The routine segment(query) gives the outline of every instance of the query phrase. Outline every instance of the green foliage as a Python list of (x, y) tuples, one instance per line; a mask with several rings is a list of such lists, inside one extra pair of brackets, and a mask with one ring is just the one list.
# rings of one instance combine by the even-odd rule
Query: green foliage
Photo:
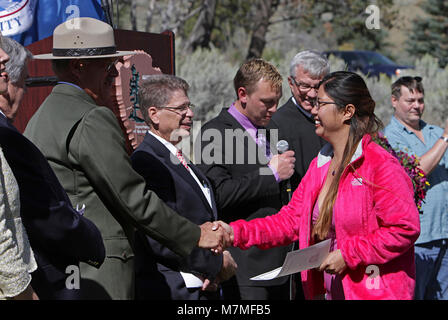
[(215, 26), (211, 36), (211, 40), (214, 46), (223, 50), (232, 40), (232, 38), (238, 28), (242, 28), (248, 33), (250, 25), (247, 18), (254, 0), (218, 0), (215, 15)]
[[(313, 4), (310, 14), (304, 16), (300, 24), (309, 32), (315, 32), (316, 28), (325, 37), (320, 41), (328, 41), (331, 37), (336, 43), (336, 47), (331, 49), (336, 49), (340, 46), (346, 46), (359, 50), (382, 50), (386, 49), (388, 45), (386, 41), (387, 33), (386, 29), (391, 27), (397, 13), (396, 11), (392, 9), (393, 0), (362, 1), (356, 0), (326, 1), (310, 0)], [(380, 10), (380, 29), (368, 29), (366, 26), (366, 20), (369, 15), (365, 11), (369, 4), (376, 4)]]
[[(187, 38), (192, 31), (196, 22), (196, 21), (198, 18), (199, 14), (198, 13), (191, 17), (191, 18), (186, 20), (184, 24), (179, 28), (181, 30), (179, 30), (181, 34), (177, 34), (176, 36), (180, 36), (185, 37)], [(195, 1), (192, 7), (192, 10), (196, 9), (200, 4), (199, 2)]]
[(373, 140), (387, 151), (398, 160), (408, 175), (411, 179), (413, 185), (414, 193), (414, 200), (418, 209), (420, 213), (422, 213), (421, 208), (424, 201), (429, 183), (425, 174), (419, 167), (420, 162), (418, 158), (414, 155), (410, 155), (403, 151), (393, 149), (389, 143), (387, 139), (381, 132), (377, 134), (372, 136)]
[(188, 94), (192, 103), (196, 105), (194, 120), (204, 122), (212, 118), (218, 114), (223, 107), (228, 106), (235, 100), (235, 93), (233, 87), (233, 78), (239, 66), (227, 61), (226, 57), (215, 47), (210, 50), (199, 48), (191, 55), (180, 57), (176, 57), (177, 65), (177, 75), (185, 79), (190, 84), (190, 89)]
[(421, 7), (427, 14), (427, 16), (418, 18), (414, 20), (414, 26), (410, 35), (410, 42), (409, 40), (407, 50), (412, 56), (421, 58), (428, 53), (437, 58), (438, 58), (439, 66), (443, 68), (448, 64), (448, 2), (445, 0), (428, 0), (421, 3)]
[[(341, 46), (351, 46), (355, 49), (371, 49), (385, 53), (388, 47), (384, 37), (386, 31), (392, 24), (396, 15), (392, 0), (337, 0), (331, 1), (309, 0), (282, 0), (276, 16), (272, 20), (278, 22), (270, 25), (263, 57), (275, 65), (283, 76), (283, 96), (280, 101), (281, 106), (290, 96), (290, 91), (287, 81), (290, 61), (297, 52), (307, 49), (323, 50), (336, 49)], [(234, 100), (233, 77), (246, 56), (250, 38), (249, 34), (253, 23), (251, 17), (257, 14), (255, 5), (260, 0), (218, 0), (210, 50), (199, 49), (190, 55), (185, 55), (180, 45), (191, 30), (198, 16), (195, 15), (180, 26), (176, 34), (176, 58), (177, 74), (186, 79), (191, 86), (189, 93), (191, 101), (199, 107), (195, 111), (195, 120), (206, 121), (217, 115), (221, 108), (230, 105)], [(427, 24), (416, 25), (416, 32), (421, 34), (421, 42), (416, 38), (412, 42), (422, 50), (412, 49), (420, 59), (409, 62), (415, 66), (415, 70), (403, 70), (402, 75), (422, 76), (425, 89), (425, 101), (426, 109), (423, 117), (425, 121), (441, 126), (448, 115), (448, 69), (438, 67), (447, 65), (448, 53), (448, 2), (440, 0), (422, 1), (423, 7), (430, 17), (420, 19), (422, 23), (424, 19), (428, 20)], [(379, 78), (364, 78), (376, 103), (376, 115), (387, 125), (393, 112), (390, 101), (390, 85), (396, 78), (391, 79), (383, 75)], [(369, 30), (365, 24), (368, 14), (364, 11), (369, 4), (375, 4), (380, 8), (381, 20), (380, 30)], [(345, 69), (345, 64), (341, 60), (330, 58), (332, 71)], [(202, 2), (198, 0), (178, 0), (176, 8), (185, 7), (192, 1), (194, 9)], [(120, 25), (124, 25), (125, 20), (129, 14), (129, 6), (123, 2)], [(147, 0), (139, 0), (139, 7), (137, 11), (143, 19), (147, 8), (144, 4)], [(153, 26), (164, 26), (162, 14), (155, 14)], [(168, 0), (157, 0), (156, 5), (160, 10), (167, 8)], [(138, 25), (143, 26), (145, 21), (140, 21)], [(153, 28), (152, 32), (162, 32)], [(429, 52), (432, 56), (424, 55)]]
[(281, 62), (283, 62), (284, 56), (280, 51), (273, 48), (265, 48), (265, 49), (263, 52), (262, 58), (268, 61), (273, 64), (278, 64)]
[[(228, 107), (236, 99), (233, 87), (233, 78), (242, 61), (232, 62), (221, 52), (216, 47), (210, 50), (198, 49), (191, 56), (177, 57), (177, 74), (187, 80), (191, 87), (189, 94), (191, 101), (198, 106), (195, 110), (195, 121), (205, 122), (216, 116), (223, 107)], [(441, 126), (448, 116), (448, 90), (448, 66), (444, 69), (439, 68), (437, 59), (427, 55), (415, 62), (415, 69), (403, 70), (401, 75), (422, 76), (425, 90), (425, 112), (422, 118), (429, 123)], [(367, 85), (372, 96), (376, 103), (375, 113), (382, 121), (384, 125), (388, 124), (393, 113), (393, 109), (390, 101), (391, 85), (398, 77), (390, 78), (382, 74), (379, 79), (375, 77), (369, 78), (361, 74)], [(288, 100), (291, 94), (287, 79), (289, 72), (289, 63), (297, 51), (291, 50), (281, 57), (274, 52), (271, 54), (272, 62), (283, 76), (283, 95), (280, 101), (280, 106)], [(331, 71), (347, 70), (343, 60), (330, 56)], [(264, 58), (270, 57), (269, 51)]]

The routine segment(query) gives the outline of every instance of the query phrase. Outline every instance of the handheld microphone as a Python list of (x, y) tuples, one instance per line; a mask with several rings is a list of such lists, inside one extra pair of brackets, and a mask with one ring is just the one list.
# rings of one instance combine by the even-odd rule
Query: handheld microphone
[(285, 140), (281, 140), (277, 142), (276, 147), (278, 153), (281, 154), (289, 150), (289, 145), (287, 141)]
[[(281, 154), (289, 150), (289, 145), (287, 141), (285, 140), (281, 140), (277, 142), (276, 147), (278, 154)], [(286, 182), (286, 189), (288, 196), (288, 201), (290, 201), (292, 196), (291, 192), (292, 190), (290, 180), (291, 179), (287, 179)]]

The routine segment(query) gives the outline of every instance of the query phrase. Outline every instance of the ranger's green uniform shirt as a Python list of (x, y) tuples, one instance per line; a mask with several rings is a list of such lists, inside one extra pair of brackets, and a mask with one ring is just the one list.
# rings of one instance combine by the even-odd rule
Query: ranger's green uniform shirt
[(85, 207), (85, 214), (101, 231), (106, 249), (106, 260), (99, 270), (93, 268), (85, 264), (81, 264), (81, 288), (86, 298), (101, 299), (133, 299), (133, 254), (132, 250), (134, 233), (136, 227), (183, 257), (187, 256), (198, 243), (200, 236), (200, 228), (175, 212), (163, 203), (153, 191), (145, 191), (145, 180), (133, 170), (125, 146), (125, 140), (117, 119), (110, 109), (96, 105), (94, 101), (86, 92), (75, 86), (67, 84), (58, 84), (30, 120), (24, 133), (45, 155), (67, 193), (74, 206)]

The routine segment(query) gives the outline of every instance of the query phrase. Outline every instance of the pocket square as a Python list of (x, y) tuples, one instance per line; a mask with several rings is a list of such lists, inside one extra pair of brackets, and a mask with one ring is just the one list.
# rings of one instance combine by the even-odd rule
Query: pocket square
[(76, 211), (79, 213), (77, 214), (84, 215), (85, 209), (85, 204), (82, 204), (81, 208), (79, 208), (79, 204), (76, 205)]

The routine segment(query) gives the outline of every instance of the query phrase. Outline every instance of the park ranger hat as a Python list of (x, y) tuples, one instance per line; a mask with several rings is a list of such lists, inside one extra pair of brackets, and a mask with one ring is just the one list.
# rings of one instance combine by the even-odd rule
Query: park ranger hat
[(34, 55), (34, 59), (79, 59), (116, 57), (136, 54), (132, 51), (117, 51), (115, 43), (113, 28), (108, 24), (102, 21), (93, 18), (85, 17), (81, 17), (72, 19), (62, 23), (56, 27), (53, 33), (53, 48), (52, 53), (44, 54)]

